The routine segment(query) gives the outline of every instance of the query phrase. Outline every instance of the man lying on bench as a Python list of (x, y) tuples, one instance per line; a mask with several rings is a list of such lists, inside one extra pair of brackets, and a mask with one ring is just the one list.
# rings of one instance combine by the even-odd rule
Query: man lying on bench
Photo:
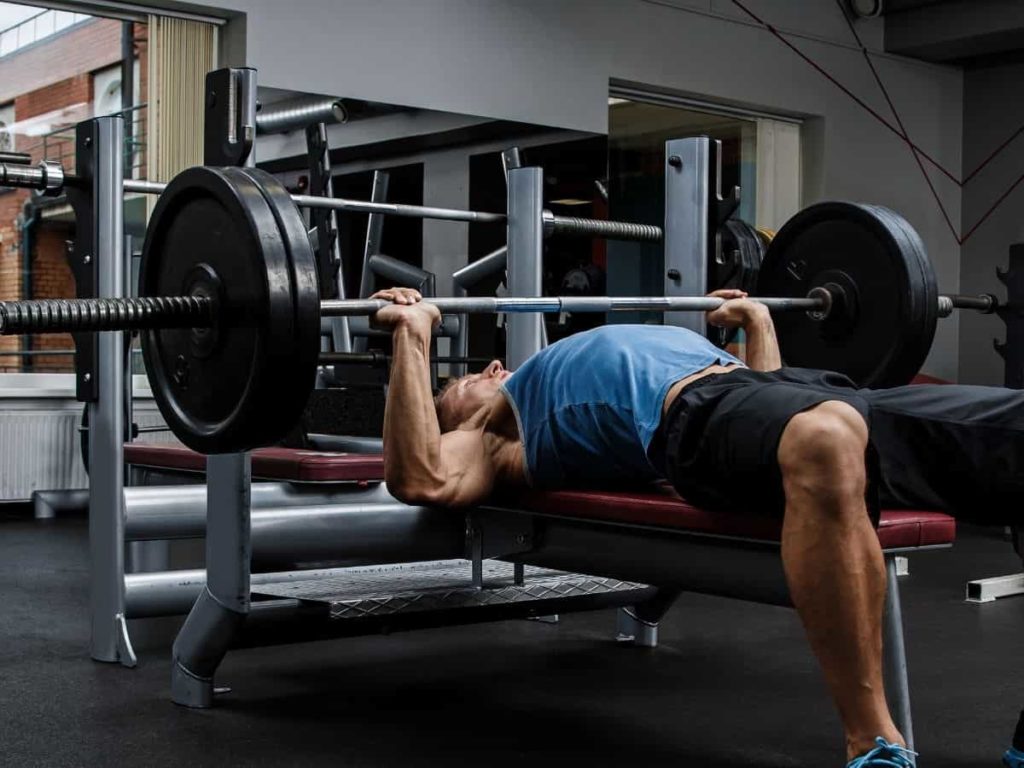
[[(430, 386), (429, 350), (432, 327), (440, 321), (439, 310), (410, 289), (391, 289), (375, 295), (395, 302), (376, 313), (375, 324), (393, 330), (394, 355), (384, 421), (385, 476), (390, 492), (408, 503), (459, 506), (480, 503), (502, 488), (602, 486), (667, 479), (687, 501), (704, 508), (783, 516), (782, 557), (790, 593), (843, 721), (850, 768), (914, 766), (914, 758), (890, 716), (883, 689), (881, 616), (886, 581), (883, 558), (874, 527), (881, 505), (935, 509), (966, 517), (982, 509), (1009, 509), (1024, 496), (1024, 391), (960, 386), (914, 386), (875, 391), (859, 390), (845, 376), (824, 371), (782, 367), (773, 324), (766, 308), (737, 291), (714, 292), (728, 301), (707, 316), (709, 324), (746, 331), (746, 364), (719, 349), (698, 334), (672, 326), (612, 325), (570, 336), (537, 353), (513, 374), (495, 360), (482, 372), (454, 380), (435, 398)], [(1024, 757), (1009, 751), (1006, 765), (1024, 768)]]

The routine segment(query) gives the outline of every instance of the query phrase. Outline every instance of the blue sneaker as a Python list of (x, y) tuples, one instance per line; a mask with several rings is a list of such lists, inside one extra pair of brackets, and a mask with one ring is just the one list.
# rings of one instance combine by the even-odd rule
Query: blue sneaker
[[(852, 760), (847, 764), (847, 768), (915, 768), (916, 764), (915, 759), (917, 753), (899, 745), (888, 743), (883, 737), (877, 737), (876, 742), (876, 747), (867, 753)], [(1017, 768), (1016, 764), (1011, 768)]]
[(1024, 753), (1012, 747), (1006, 751), (1003, 757), (1003, 763), (1006, 768), (1024, 768)]

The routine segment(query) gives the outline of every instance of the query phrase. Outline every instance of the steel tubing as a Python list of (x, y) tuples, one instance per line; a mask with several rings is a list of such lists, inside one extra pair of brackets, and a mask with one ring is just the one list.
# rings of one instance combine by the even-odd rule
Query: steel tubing
[(315, 123), (345, 123), (348, 119), (348, 113), (341, 98), (334, 97), (307, 96), (279, 103), (257, 113), (256, 122), (257, 131), (263, 134), (288, 132), (300, 128), (304, 129)]
[[(252, 585), (258, 585), (262, 581), (281, 580), (281, 573), (261, 577), (260, 572), (276, 572), (325, 567), (367, 565), (459, 558), (465, 556), (465, 519), (448, 510), (408, 506), (395, 501), (391, 504), (344, 505), (329, 507), (298, 507), (255, 510), (252, 514)], [(125, 574), (126, 617), (133, 618), (186, 613), (205, 584), (205, 574), (200, 569), (132, 574)], [(316, 572), (304, 571), (295, 578), (316, 578)]]
[[(702, 312), (716, 309), (724, 303), (724, 299), (711, 297), (467, 297), (433, 298), (426, 300), (437, 306), (442, 313), (458, 314), (525, 313), (605, 312), (647, 310), (656, 311), (687, 311)], [(354, 299), (350, 300), (329, 300), (321, 302), (321, 312), (324, 316), (370, 315), (391, 303), (380, 299)], [(821, 310), (826, 302), (816, 298), (760, 298), (755, 300), (775, 311)]]
[[(117, 299), (67, 299), (0, 302), (0, 335), (161, 328), (205, 327), (216, 324), (216, 309), (213, 300), (200, 296), (170, 296)], [(445, 315), (515, 313), (600, 313), (642, 310), (660, 312), (706, 312), (719, 308), (726, 299), (707, 296), (645, 297), (573, 296), (569, 297), (463, 297), (425, 298)], [(808, 297), (749, 297), (774, 312), (808, 311), (816, 321), (827, 317), (832, 303), (826, 289), (818, 287)], [(320, 301), (321, 317), (369, 316), (391, 303), (380, 299), (340, 299)], [(1000, 306), (993, 296), (943, 296), (939, 297), (938, 314), (947, 317), (956, 307), (991, 313)], [(446, 317), (444, 335), (453, 335), (458, 329), (457, 317)], [(373, 329), (353, 329), (353, 333), (376, 333)]]
[[(205, 535), (206, 523), (207, 491), (205, 485), (188, 485), (184, 486), (146, 486), (126, 488), (124, 492), (125, 514), (125, 540), (130, 541), (200, 538)], [(355, 485), (339, 487), (326, 491), (316, 488), (310, 489), (286, 483), (253, 483), (251, 490), (251, 503), (254, 513), (271, 508), (280, 510), (295, 507), (305, 507), (380, 504), (396, 503), (382, 483), (368, 488)]]
[(502, 246), (452, 274), (454, 284), (464, 289), (469, 289), (485, 278), (505, 269), (507, 265), (507, 246)]
[(299, 207), (316, 208), (326, 208), (338, 210), (365, 213), (376, 213), (394, 216), (482, 223), (503, 223), (506, 219), (505, 214), (479, 212), (467, 210), (394, 203), (386, 203), (303, 195), (292, 195), (293, 200)]
[(956, 309), (965, 309), (976, 310), (986, 314), (994, 313), (999, 307), (999, 303), (996, 297), (990, 294), (983, 294), (978, 296), (958, 295), (944, 295), (939, 297), (939, 315), (946, 318)]
[(126, 330), (175, 327), (203, 327), (213, 324), (213, 302), (209, 298), (197, 296), (67, 299), (46, 299), (0, 302), (0, 334), (10, 335), (32, 333)]
[(543, 218), (545, 235), (562, 235), (592, 237), (637, 242), (661, 242), (663, 238), (663, 228), (653, 225), (607, 220), (560, 216), (545, 210)]

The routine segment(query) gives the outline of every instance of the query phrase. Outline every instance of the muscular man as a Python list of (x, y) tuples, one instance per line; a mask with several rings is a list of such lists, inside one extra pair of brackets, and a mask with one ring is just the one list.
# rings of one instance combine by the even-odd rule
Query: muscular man
[(684, 498), (703, 507), (783, 515), (782, 556), (790, 592), (844, 724), (849, 768), (914, 766), (913, 759), (889, 714), (882, 683), (881, 619), (885, 586), (884, 561), (874, 528), (880, 505), (942, 509), (963, 516), (987, 509), (1012, 509), (1009, 501), (1024, 499), (1024, 393), (996, 388), (940, 386), (861, 391), (842, 375), (819, 371), (783, 368), (768, 310), (734, 290), (714, 293), (728, 301), (707, 316), (710, 324), (746, 330), (746, 363), (718, 349), (698, 334), (670, 326), (612, 325), (577, 334), (547, 347), (512, 373), (495, 360), (483, 372), (454, 380), (435, 399), (428, 370), (431, 330), (440, 318), (438, 310), (409, 289), (393, 289), (376, 295), (394, 302), (376, 314), (375, 323), (393, 331), (394, 356), (384, 422), (385, 478), (392, 493), (407, 503), (464, 506), (483, 501), (498, 487), (561, 487), (668, 479)]

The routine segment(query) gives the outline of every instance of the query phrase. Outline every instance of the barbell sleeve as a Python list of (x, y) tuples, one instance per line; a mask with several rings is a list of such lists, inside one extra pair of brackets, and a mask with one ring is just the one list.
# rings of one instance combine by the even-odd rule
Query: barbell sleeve
[(169, 297), (110, 298), (25, 300), (0, 302), (0, 335), (16, 335), (36, 333), (85, 332), (116, 330), (131, 330), (155, 328), (206, 327), (214, 324), (214, 307), (211, 299), (199, 296), (175, 296)]
[(543, 214), (544, 231), (546, 236), (561, 235), (590, 237), (637, 242), (661, 242), (663, 237), (663, 228), (653, 225), (597, 219), (561, 216), (545, 210)]
[(63, 189), (65, 178), (63, 167), (60, 163), (44, 160), (35, 166), (24, 163), (21, 159), (9, 159), (4, 162), (0, 162), (0, 187), (13, 187), (30, 189), (46, 195), (55, 195), (60, 193)]
[(996, 297), (990, 294), (982, 294), (977, 296), (961, 295), (943, 295), (939, 297), (939, 317), (947, 317), (956, 309), (966, 309), (975, 310), (985, 314), (991, 314), (999, 308), (999, 303)]

